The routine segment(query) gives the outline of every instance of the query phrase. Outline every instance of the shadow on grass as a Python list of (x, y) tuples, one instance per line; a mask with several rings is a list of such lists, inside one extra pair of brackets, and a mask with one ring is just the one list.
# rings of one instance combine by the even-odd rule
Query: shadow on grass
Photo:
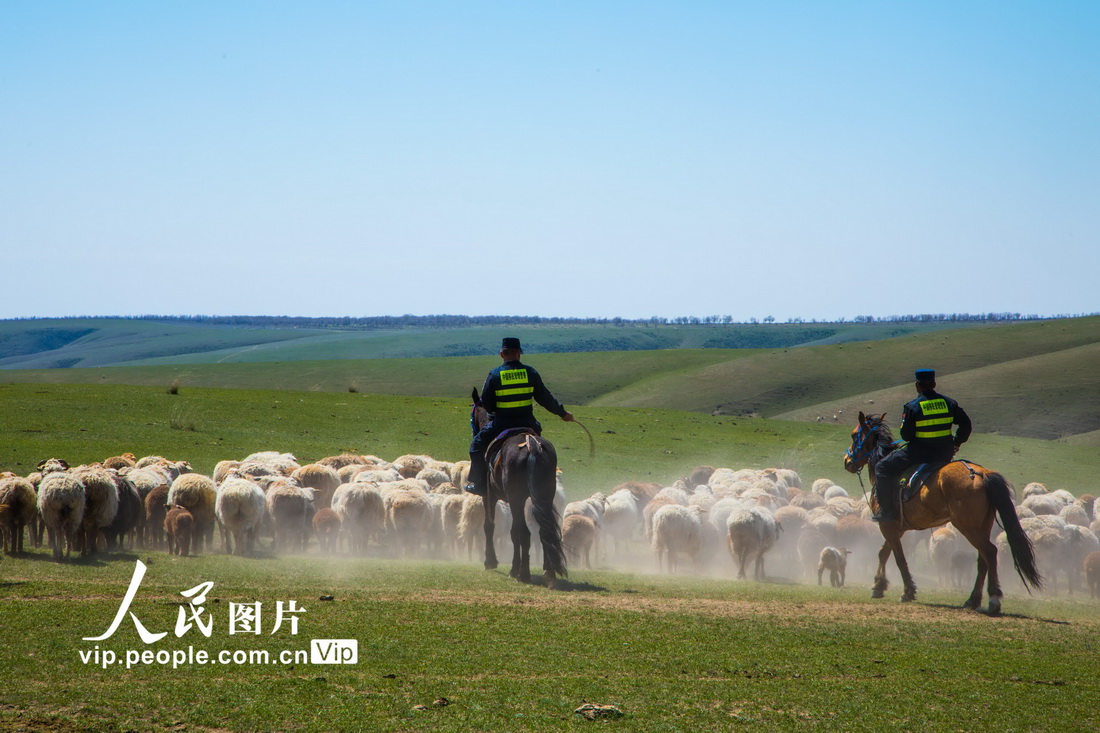
[[(551, 590), (566, 592), (596, 592), (607, 591), (607, 588), (584, 582), (576, 582), (563, 578), (556, 578), (553, 583)], [(542, 575), (532, 576), (531, 583), (537, 585), (541, 585), (545, 582)]]
[(940, 603), (919, 603), (926, 607), (953, 611), (965, 613), (976, 613), (993, 618), (1004, 618), (1033, 621), (1058, 625), (1072, 625), (1072, 622), (1063, 620), (1051, 619), (1017, 613), (1004, 613), (990, 614), (986, 608), (975, 611), (965, 608), (960, 604), (956, 605)]

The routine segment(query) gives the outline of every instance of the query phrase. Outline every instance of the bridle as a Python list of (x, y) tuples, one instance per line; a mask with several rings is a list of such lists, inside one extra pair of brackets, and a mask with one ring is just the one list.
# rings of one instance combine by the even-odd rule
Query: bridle
[(846, 456), (851, 463), (858, 465), (857, 475), (861, 472), (867, 461), (871, 455), (875, 447), (876, 441), (867, 439), (874, 437), (873, 432), (870, 428), (864, 430), (866, 423), (859, 425), (856, 437), (858, 443), (855, 439), (846, 451)]

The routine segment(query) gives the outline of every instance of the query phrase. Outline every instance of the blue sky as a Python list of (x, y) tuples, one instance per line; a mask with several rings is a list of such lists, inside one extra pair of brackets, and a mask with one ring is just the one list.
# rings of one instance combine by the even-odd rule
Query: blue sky
[(684, 3), (348, 2), (10, 2), (0, 4), (0, 239), (8, 278), (0, 294), (0, 317), (94, 314), (220, 314), (363, 315), (444, 313), (632, 317), (727, 314), (737, 317), (831, 318), (930, 312), (1082, 313), (1099, 311), (1096, 283), (1100, 258), (1100, 3), (688, 2)]

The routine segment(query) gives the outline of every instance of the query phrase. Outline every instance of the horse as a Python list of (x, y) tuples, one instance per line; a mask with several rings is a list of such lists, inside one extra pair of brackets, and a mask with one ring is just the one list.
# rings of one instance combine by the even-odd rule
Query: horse
[[(490, 466), (487, 490), (483, 498), (485, 513), (485, 557), (484, 566), (487, 570), (496, 569), (498, 562), (493, 541), (495, 528), (495, 505), (498, 500), (505, 501), (510, 507), (513, 519), (511, 529), (513, 556), (510, 576), (526, 583), (531, 581), (530, 562), (531, 531), (524, 520), (526, 500), (531, 499), (533, 517), (538, 526), (543, 553), (544, 584), (552, 586), (555, 578), (568, 576), (562, 542), (559, 517), (555, 507), (557, 458), (554, 445), (531, 429), (519, 429), (499, 440), (499, 447)], [(491, 420), (475, 388), (472, 393), (473, 403), (470, 420), (476, 434)]]
[[(885, 542), (879, 552), (879, 562), (872, 593), (873, 598), (882, 598), (888, 586), (885, 567), (892, 552), (904, 582), (903, 602), (915, 600), (917, 590), (910, 573), (901, 544), (901, 537), (907, 530), (923, 530), (951, 523), (978, 552), (976, 582), (963, 608), (977, 610), (981, 608), (984, 581), (988, 575), (989, 615), (1000, 615), (1002, 595), (998, 577), (997, 547), (990, 539), (994, 519), (998, 516), (1005, 531), (1015, 568), (1028, 591), (1041, 588), (1043, 581), (1038, 571), (1032, 543), (1022, 528), (1011, 499), (1011, 487), (1002, 475), (970, 462), (952, 461), (929, 476), (918, 493), (900, 503), (900, 519), (878, 523)], [(861, 411), (844, 459), (844, 468), (857, 476), (864, 466), (869, 466), (873, 487), (875, 464), (897, 446), (882, 414), (866, 416)], [(872, 497), (871, 506), (877, 513), (877, 501)]]

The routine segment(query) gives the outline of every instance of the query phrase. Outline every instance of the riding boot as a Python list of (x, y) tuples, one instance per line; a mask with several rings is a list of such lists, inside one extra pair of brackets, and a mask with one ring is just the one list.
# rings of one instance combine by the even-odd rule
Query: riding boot
[(878, 513), (872, 516), (872, 521), (880, 522), (897, 520), (898, 476), (888, 476), (876, 482), (875, 497), (878, 504)]
[(486, 490), (488, 467), (484, 454), (480, 451), (470, 451), (470, 469), (468, 478), (468, 482), (464, 488), (466, 492), (483, 497), (486, 495)]

